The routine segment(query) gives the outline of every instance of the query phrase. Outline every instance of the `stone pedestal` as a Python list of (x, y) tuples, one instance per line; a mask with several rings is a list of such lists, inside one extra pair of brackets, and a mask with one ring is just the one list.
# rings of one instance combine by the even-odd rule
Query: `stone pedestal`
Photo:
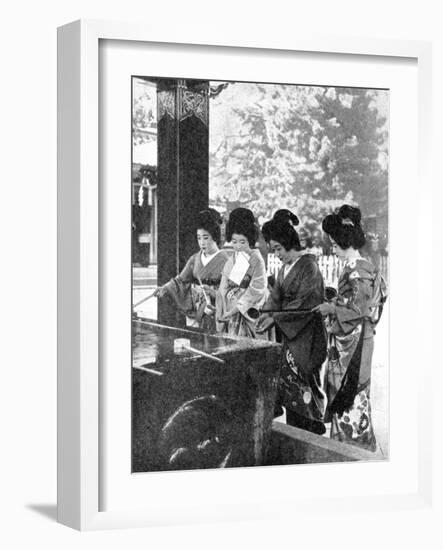
[[(132, 470), (137, 472), (263, 465), (268, 454), (281, 353), (280, 346), (266, 341), (206, 335), (202, 333), (135, 321), (132, 387)], [(221, 359), (222, 363), (190, 351), (174, 353), (174, 339), (188, 338), (192, 347)]]

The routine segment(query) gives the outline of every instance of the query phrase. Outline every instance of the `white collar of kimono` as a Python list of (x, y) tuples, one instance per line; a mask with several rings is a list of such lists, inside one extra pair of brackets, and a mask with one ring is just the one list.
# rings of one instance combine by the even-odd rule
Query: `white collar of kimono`
[(210, 255), (206, 255), (201, 252), (200, 255), (201, 262), (205, 267), (220, 251), (221, 250), (217, 250), (216, 252)]
[(283, 278), (285, 279), (288, 274), (292, 268), (297, 262), (300, 259), (301, 255), (299, 255), (292, 263), (288, 264), (285, 264), (283, 267)]

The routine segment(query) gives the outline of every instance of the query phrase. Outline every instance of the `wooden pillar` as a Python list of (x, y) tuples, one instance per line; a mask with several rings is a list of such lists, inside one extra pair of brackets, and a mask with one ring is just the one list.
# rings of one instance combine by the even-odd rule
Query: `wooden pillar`
[[(190, 256), (197, 251), (196, 230), (195, 224), (198, 212), (208, 207), (209, 193), (208, 187), (209, 151), (209, 81), (172, 80), (160, 79), (157, 86), (158, 100), (158, 183), (157, 191), (158, 209), (158, 283), (163, 284), (179, 273)], [(158, 321), (173, 326), (184, 326), (185, 322), (184, 317), (178, 314), (175, 306), (166, 300), (159, 302)]]

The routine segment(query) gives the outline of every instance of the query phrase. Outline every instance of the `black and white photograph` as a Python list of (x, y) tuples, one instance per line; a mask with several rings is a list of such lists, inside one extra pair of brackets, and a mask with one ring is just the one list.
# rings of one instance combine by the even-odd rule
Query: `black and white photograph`
[(440, 11), (435, 2), (408, 3), (305, 2), (143, 2), (24, 2), (6, 4), (2, 36), (5, 83), (2, 87), (3, 172), (4, 322), (2, 416), (3, 420), (2, 549), (142, 548), (192, 550), (323, 548), (338, 550), (357, 543), (359, 550), (436, 548), (442, 546), (443, 454), (439, 396), (443, 381), (438, 355), (442, 321), (441, 182), (438, 145), (442, 130), (443, 52)]
[(389, 90), (310, 83), (291, 84), (170, 78), (148, 75), (131, 76), (132, 155), (128, 192), (131, 196), (132, 296), (132, 473), (146, 472), (389, 460), (389, 452)]

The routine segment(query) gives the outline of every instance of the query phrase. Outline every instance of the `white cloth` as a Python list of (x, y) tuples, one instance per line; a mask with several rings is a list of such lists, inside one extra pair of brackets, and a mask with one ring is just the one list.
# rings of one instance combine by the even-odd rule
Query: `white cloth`
[(229, 279), (237, 285), (241, 285), (240, 284), (249, 268), (250, 264), (249, 257), (245, 252), (239, 252), (234, 254), (235, 258), (234, 263), (231, 270), (229, 274)]

